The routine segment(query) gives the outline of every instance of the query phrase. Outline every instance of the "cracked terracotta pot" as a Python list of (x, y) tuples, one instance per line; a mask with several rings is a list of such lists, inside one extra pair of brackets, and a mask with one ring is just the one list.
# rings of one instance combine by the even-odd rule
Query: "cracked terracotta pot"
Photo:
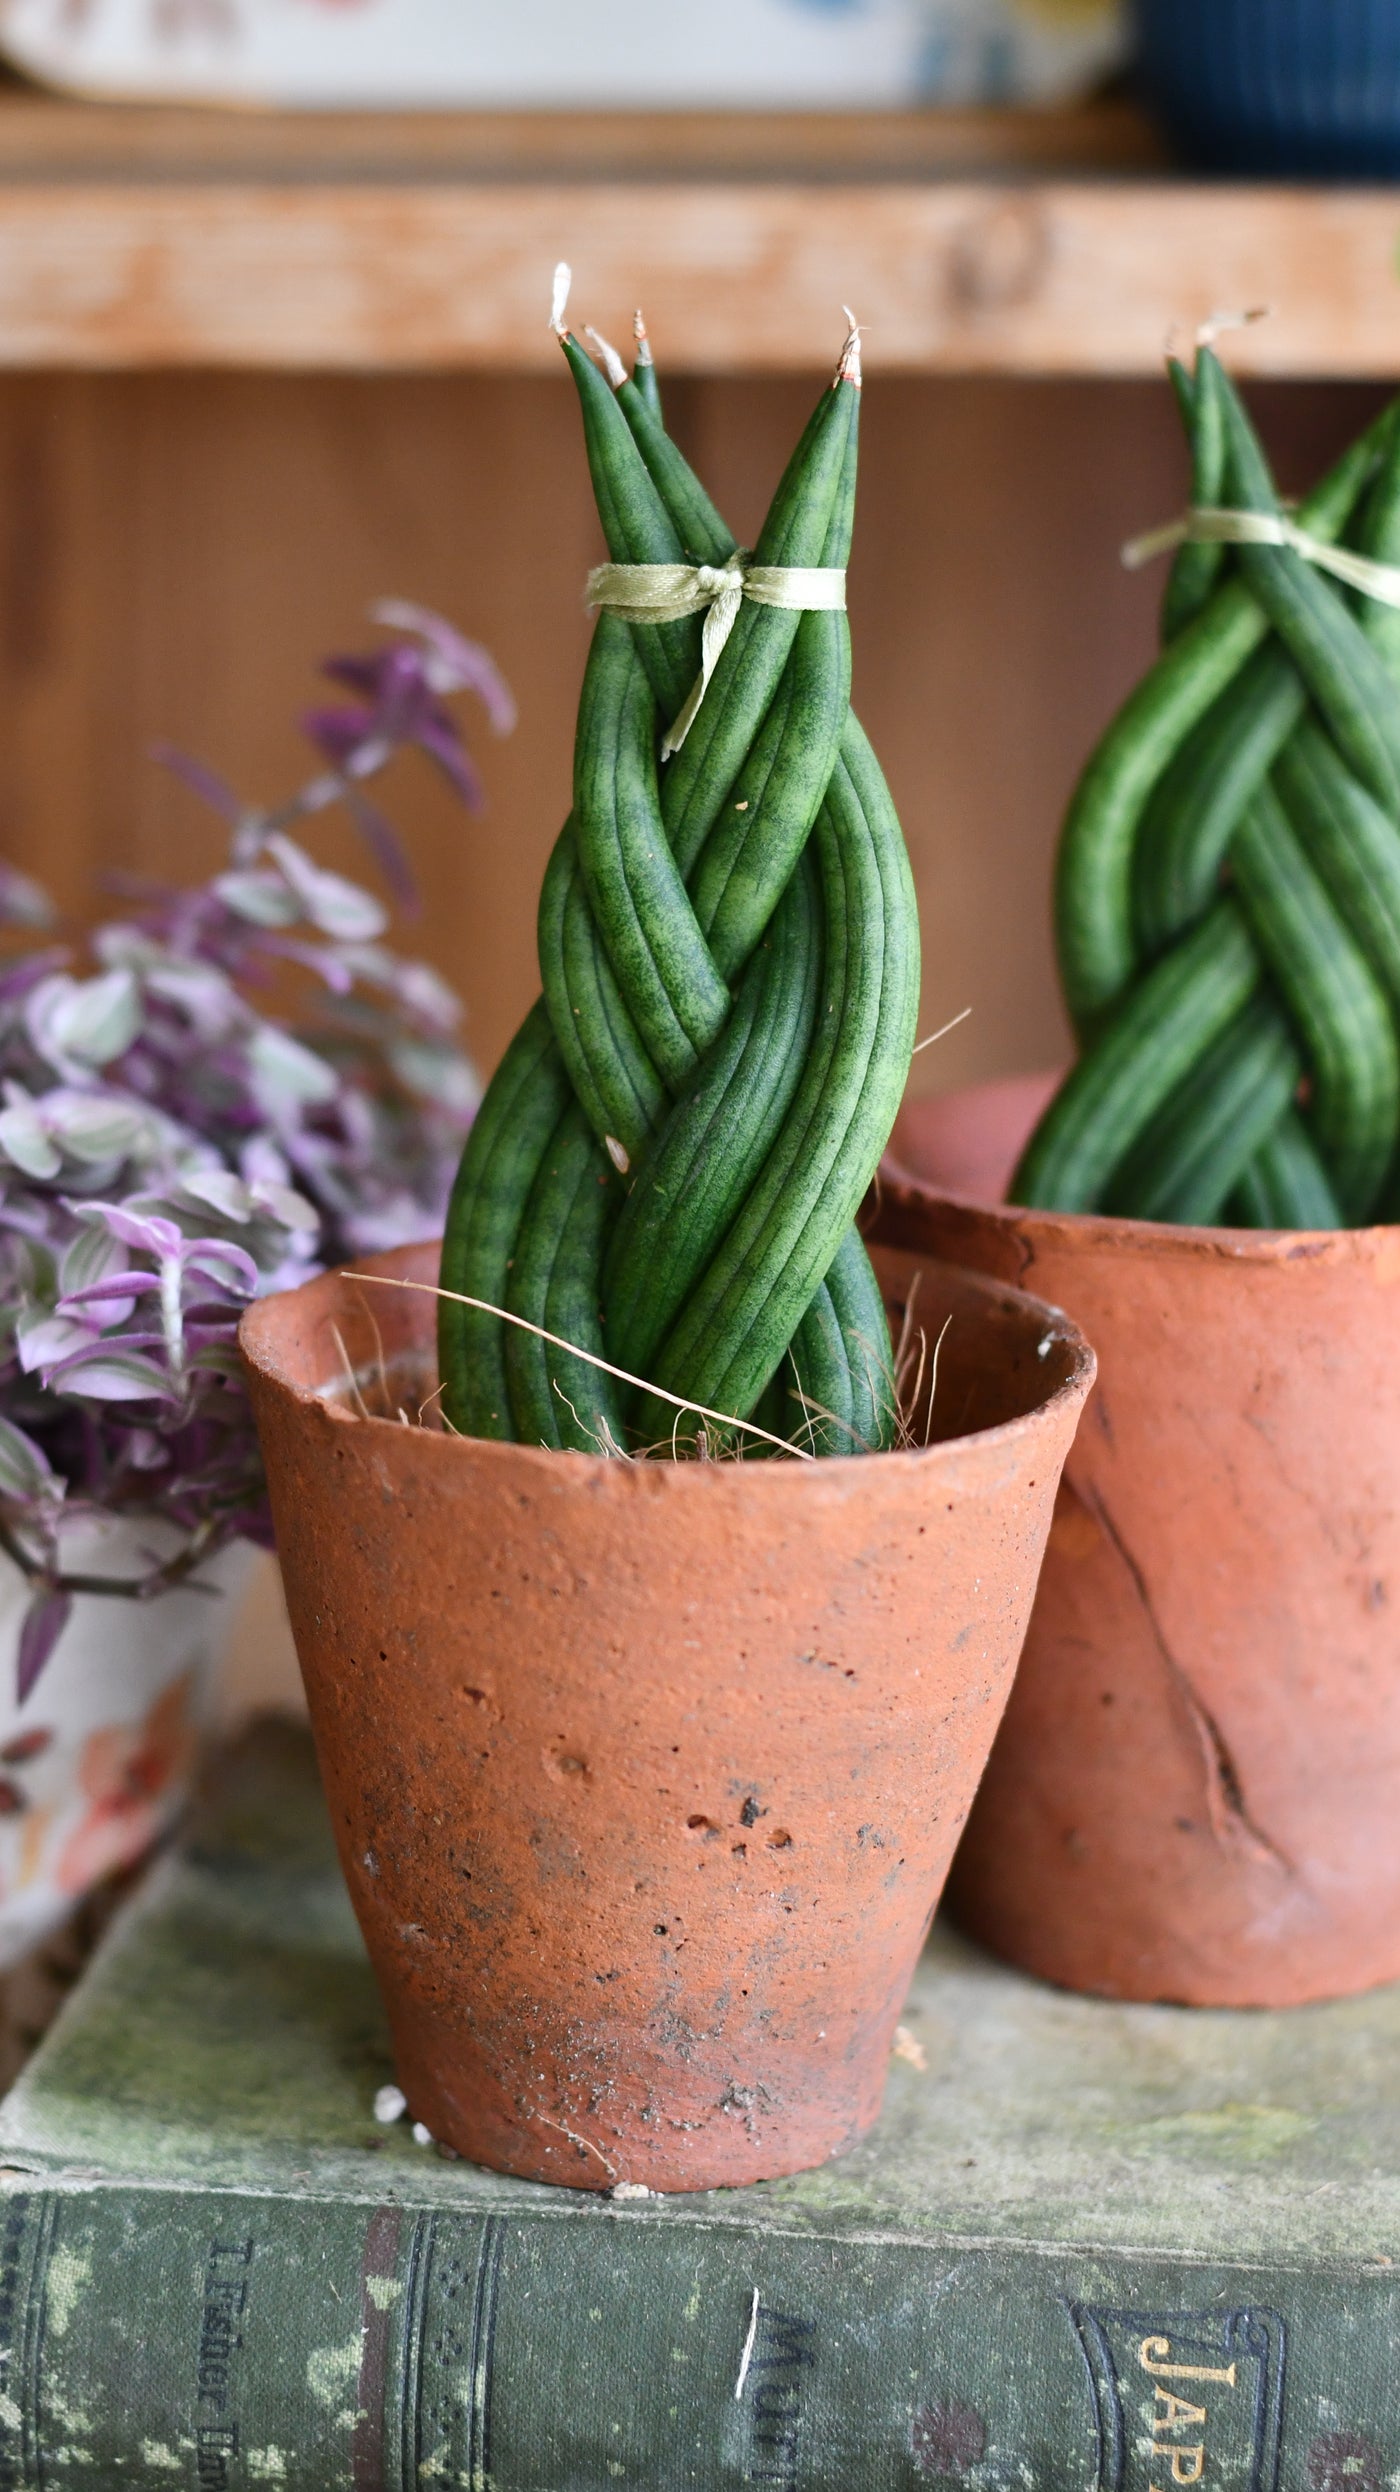
[(905, 1106), (883, 1174), (882, 1236), (1019, 1283), (1072, 1313), (1099, 1354), (1099, 1381), (1066, 1469), (1021, 1669), (949, 1886), (962, 1925), (992, 1948), (1050, 1981), (1115, 1997), (1236, 2006), (1277, 2006), (1365, 1989), (1400, 1973), (1400, 1229), (1309, 1234), (1217, 1230), (999, 1207), (1023, 1143), (1058, 1078), (1048, 1074)]
[[(413, 1412), (433, 1385), (434, 1298), (327, 1276), (251, 1310), (242, 1329), (292, 1619), (342, 1863), (391, 2019), (399, 2077), (414, 2116), (467, 2157), (523, 2176), (593, 2189), (630, 2181), (672, 2191), (747, 2181), (815, 2165), (853, 2142), (877, 2114), (898, 2011), (1007, 1695), (1024, 1632), (1060, 1471), (1094, 1367), (1076, 1330), (1023, 1295), (896, 1254), (884, 1263), (893, 1308), (919, 1273), (919, 1315), (932, 1341), (946, 1316), (933, 1423), (955, 1433), (920, 1450), (817, 1462), (634, 1463), (463, 1438), (355, 1413), (344, 1400), (344, 1344), (368, 1394), (377, 1367)], [(431, 1284), (436, 1247), (385, 1256), (369, 1268)]]

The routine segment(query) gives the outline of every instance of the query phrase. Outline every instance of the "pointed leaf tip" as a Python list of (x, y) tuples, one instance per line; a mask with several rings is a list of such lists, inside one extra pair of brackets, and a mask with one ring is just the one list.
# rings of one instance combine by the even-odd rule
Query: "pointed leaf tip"
[(27, 1609), (18, 1640), (16, 1702), (22, 1705), (33, 1688), (54, 1651), (72, 1610), (72, 1595), (52, 1586), (44, 1586), (37, 1590)]

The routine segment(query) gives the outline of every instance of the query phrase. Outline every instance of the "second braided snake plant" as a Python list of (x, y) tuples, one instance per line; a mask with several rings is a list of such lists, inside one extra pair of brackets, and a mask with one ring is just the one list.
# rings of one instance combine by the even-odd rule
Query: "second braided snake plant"
[[(586, 1451), (772, 1450), (758, 1430), (805, 1453), (848, 1454), (889, 1447), (898, 1432), (887, 1320), (871, 1264), (853, 1222), (889, 1133), (908, 1073), (918, 1000), (919, 946), (912, 878), (893, 801), (849, 704), (850, 646), (843, 596), (801, 606), (757, 601), (765, 581), (845, 574), (853, 520), (861, 373), (855, 331), (800, 438), (749, 562), (664, 427), (654, 368), (643, 340), (631, 378), (603, 342), (607, 377), (562, 322), (555, 323), (578, 392), (594, 496), (612, 564), (696, 571), (698, 610), (723, 584), (737, 612), (701, 698), (701, 611), (660, 620), (599, 611), (578, 710), (572, 808), (545, 875), (538, 928), (543, 993), (506, 1053), (469, 1137), (449, 1212), (440, 1274), (440, 1363), (446, 1419), (463, 1433)], [(749, 1434), (706, 1430), (701, 1413), (753, 1423)], [(733, 598), (734, 572), (752, 570), (753, 588)]]
[[(1111, 725), (1082, 776), (1063, 829), (1057, 872), (1056, 947), (1082, 1054), (1031, 1139), (1010, 1190), (1013, 1202), (1171, 1221), (1318, 1229), (1400, 1217), (1400, 617), (1400, 574), (1366, 567), (1400, 563), (1400, 424), (1392, 407), (1351, 447), (1295, 514), (1286, 513), (1243, 405), (1213, 351), (1203, 346), (1192, 369), (1169, 367), (1192, 447), (1192, 534), (1177, 553), (1162, 610), (1163, 653)], [(1363, 557), (1330, 576), (1328, 547)]]

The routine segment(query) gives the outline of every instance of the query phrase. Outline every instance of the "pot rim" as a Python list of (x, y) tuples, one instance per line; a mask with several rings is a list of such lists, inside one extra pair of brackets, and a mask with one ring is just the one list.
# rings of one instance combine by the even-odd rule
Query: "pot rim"
[[(1193, 1261), (1210, 1258), (1260, 1265), (1393, 1261), (1400, 1272), (1400, 1223), (1373, 1223), (1363, 1227), (1315, 1230), (1264, 1230), (1150, 1220), (1115, 1214), (1071, 1211), (987, 1200), (925, 1176), (901, 1159), (897, 1143), (888, 1148), (878, 1172), (881, 1190), (897, 1199), (913, 1196), (934, 1197), (955, 1209), (1024, 1233), (1030, 1227), (1069, 1246), (1077, 1239), (1089, 1249), (1113, 1244), (1130, 1253)], [(906, 1102), (910, 1110), (940, 1098), (974, 1099), (1000, 1092), (1036, 1076), (1027, 1073), (966, 1085)]]
[[(639, 1486), (662, 1481), (713, 1482), (725, 1486), (739, 1479), (762, 1494), (777, 1494), (793, 1479), (810, 1473), (833, 1484), (869, 1476), (872, 1462), (913, 1470), (945, 1460), (972, 1446), (993, 1448), (1054, 1427), (1068, 1406), (1081, 1406), (1095, 1383), (1098, 1357), (1077, 1323), (1061, 1309), (1012, 1284), (968, 1270), (944, 1258), (894, 1246), (893, 1253), (915, 1252), (919, 1261), (949, 1272), (967, 1293), (1015, 1309), (1034, 1309), (1051, 1337), (1065, 1343), (1072, 1361), (1060, 1384), (1030, 1409), (987, 1428), (968, 1430), (925, 1445), (857, 1455), (824, 1455), (807, 1462), (780, 1460), (749, 1463), (633, 1460), (498, 1439), (457, 1436), (435, 1429), (410, 1429), (414, 1443), (443, 1449), (428, 1459), (476, 1459), (503, 1465), (525, 1463), (555, 1474), (562, 1458), (575, 1466), (573, 1477), (636, 1482)], [(401, 1422), (372, 1413), (366, 1416), (292, 1374), (277, 1347), (292, 1302), (423, 1250), (421, 1245), (406, 1245), (318, 1274), (294, 1288), (254, 1302), (240, 1321), (238, 1339), (243, 1359), (259, 1378), (305, 1408), (319, 1408), (333, 1423), (373, 1431), (398, 1444), (406, 1433)]]

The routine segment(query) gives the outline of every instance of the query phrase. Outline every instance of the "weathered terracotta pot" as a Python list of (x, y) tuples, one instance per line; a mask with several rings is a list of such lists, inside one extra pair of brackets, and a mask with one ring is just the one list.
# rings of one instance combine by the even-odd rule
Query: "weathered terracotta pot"
[[(345, 1874), (389, 2008), (400, 2080), (414, 2115), (464, 2155), (527, 2177), (601, 2190), (623, 2181), (683, 2191), (814, 2166), (854, 2141), (878, 2112), (893, 2028), (1016, 1667), (1061, 1467), (1092, 1375), (1092, 1356), (1072, 1328), (1020, 1294), (895, 1256), (886, 1275), (897, 1302), (920, 1271), (919, 1315), (931, 1343), (948, 1314), (933, 1411), (950, 1438), (921, 1450), (815, 1463), (631, 1463), (460, 1438), (351, 1411), (340, 1340), (364, 1379), (382, 1367), (412, 1412), (432, 1385), (433, 1298), (329, 1276), (251, 1310), (243, 1330), (293, 1624)], [(435, 1247), (383, 1256), (371, 1269), (432, 1283)]]
[[(949, 1900), (966, 1928), (998, 1952), (1056, 1982), (1117, 1997), (1222, 2005), (1280, 2005), (1354, 1991), (1400, 1976), (1400, 1230), (1268, 1234), (1006, 1209), (994, 1202), (1055, 1079), (1048, 1075), (905, 1108), (882, 1177), (882, 1236), (1016, 1281), (1070, 1311), (1099, 1352), (1099, 1382), (1066, 1470), (1021, 1671), (951, 1879)], [(969, 1200), (973, 1168), (989, 1198)]]

